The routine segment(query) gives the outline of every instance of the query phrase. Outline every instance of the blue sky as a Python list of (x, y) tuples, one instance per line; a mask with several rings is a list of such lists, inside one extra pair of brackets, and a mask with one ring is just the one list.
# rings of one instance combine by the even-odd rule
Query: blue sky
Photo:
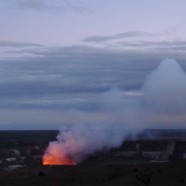
[[(0, 7), (0, 21), (1, 25), (0, 34), (0, 129), (58, 129), (61, 125), (79, 122), (107, 122), (112, 114), (108, 112), (101, 100), (107, 92), (111, 91), (113, 87), (122, 91), (125, 98), (131, 97), (135, 99), (141, 96), (140, 90), (149, 74), (158, 66), (163, 59), (168, 58), (172, 58), (176, 59), (184, 70), (186, 69), (185, 59), (186, 60), (185, 50), (186, 48), (186, 26), (185, 22), (186, 12), (186, 0), (100, 0), (13, 0), (1, 0)], [(164, 118), (168, 117), (170, 113), (166, 113), (166, 115), (158, 118)], [(186, 120), (182, 117), (178, 123), (182, 123)], [(114, 113), (112, 120), (117, 119)], [(158, 119), (157, 124), (165, 120), (159, 121)]]

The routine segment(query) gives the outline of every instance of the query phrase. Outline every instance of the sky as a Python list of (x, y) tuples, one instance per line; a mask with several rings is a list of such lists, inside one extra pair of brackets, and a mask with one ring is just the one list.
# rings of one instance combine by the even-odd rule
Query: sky
[[(0, 0), (0, 22), (1, 26), (0, 33), (0, 130), (21, 129), (58, 129), (65, 124), (80, 123), (102, 123), (119, 120), (116, 115), (121, 112), (126, 112), (119, 104), (123, 102), (112, 96), (118, 93), (125, 101), (129, 98), (136, 99), (142, 96), (144, 87), (150, 74), (156, 69), (163, 59), (173, 58), (177, 61), (181, 69), (186, 70), (186, 26), (185, 22), (186, 12), (186, 4), (185, 0), (107, 0), (4, 0)], [(171, 127), (184, 127), (185, 118), (170, 120), (168, 116), (172, 115), (172, 111), (157, 116), (157, 110), (149, 111), (154, 114), (153, 119), (147, 122), (158, 124), (149, 127), (157, 128), (164, 122), (171, 123), (178, 123), (178, 125), (171, 125)], [(144, 117), (150, 116), (144, 108)], [(162, 81), (157, 78), (157, 82), (163, 82), (164, 77), (161, 73)], [(111, 100), (115, 100), (117, 104), (113, 105)], [(111, 104), (115, 109), (110, 111)], [(111, 99), (107, 98), (111, 91)], [(130, 115), (134, 114), (133, 107)], [(184, 98), (182, 94), (176, 95)], [(119, 110), (117, 114), (114, 110)], [(181, 114), (185, 108), (184, 105)]]

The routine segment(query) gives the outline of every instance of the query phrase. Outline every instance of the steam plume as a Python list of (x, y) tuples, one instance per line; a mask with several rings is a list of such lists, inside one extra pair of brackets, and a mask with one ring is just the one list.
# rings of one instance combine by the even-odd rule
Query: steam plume
[[(140, 90), (136, 92), (128, 92), (115, 88), (114, 88), (100, 96), (100, 111), (104, 118), (99, 124), (94, 122), (69, 125), (62, 127), (57, 137), (57, 141), (50, 142), (48, 147), (44, 155), (43, 160), (46, 160), (47, 158), (58, 159), (59, 164), (68, 164), (72, 161), (78, 163), (82, 161), (87, 155), (99, 150), (120, 146), (123, 142), (127, 135), (132, 134), (134, 135), (147, 128), (176, 128), (178, 123), (182, 123), (184, 115), (183, 114), (186, 110), (186, 75), (178, 63), (172, 59), (167, 59), (162, 62), (146, 79)], [(68, 159), (67, 163), (63, 163), (63, 159)], [(170, 122), (170, 126), (166, 124)]]

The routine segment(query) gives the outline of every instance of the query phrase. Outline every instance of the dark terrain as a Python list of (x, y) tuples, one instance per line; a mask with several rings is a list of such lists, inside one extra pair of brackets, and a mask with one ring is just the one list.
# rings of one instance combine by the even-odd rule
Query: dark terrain
[(177, 186), (186, 185), (186, 130), (147, 130), (135, 139), (130, 139), (130, 137), (124, 142), (122, 146), (114, 149), (106, 150), (91, 155), (79, 165), (75, 166), (42, 166), (42, 156), (49, 142), (56, 139), (57, 131), (0, 131), (0, 186), (12, 186), (27, 185), (31, 186), (51, 185), (78, 186), (83, 185), (92, 186), (111, 185), (115, 186), (119, 185), (128, 186)]

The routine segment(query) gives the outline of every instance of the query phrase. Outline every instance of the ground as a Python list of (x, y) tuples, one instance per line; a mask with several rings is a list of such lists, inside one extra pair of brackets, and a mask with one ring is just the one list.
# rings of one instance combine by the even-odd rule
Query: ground
[[(142, 136), (141, 139), (131, 141), (131, 140), (126, 141), (120, 148), (113, 149), (107, 152), (99, 152), (91, 156), (81, 163), (76, 166), (43, 166), (41, 162), (42, 156), (50, 140), (55, 140), (55, 136), (57, 135), (57, 131), (2, 131), (0, 134), (0, 186), (80, 186), (161, 186), (186, 186), (186, 160), (184, 159), (186, 143), (186, 131), (176, 133), (172, 131), (162, 135), (155, 139), (146, 139)], [(153, 159), (157, 153), (161, 152), (158, 159)], [(148, 157), (143, 155), (148, 153)]]
[(21, 185), (30, 186), (43, 186), (41, 185), (50, 186), (80, 186), (84, 185), (89, 186), (107, 186), (121, 186), (119, 185), (126, 186), (185, 186), (186, 182), (186, 162), (180, 161), (179, 162), (157, 163), (149, 163), (133, 165), (119, 164), (88, 165), (87, 164), (75, 166), (46, 166), (48, 167), (40, 166), (30, 166), (20, 168), (15, 170), (1, 171), (0, 174), (0, 186), (17, 186)]

